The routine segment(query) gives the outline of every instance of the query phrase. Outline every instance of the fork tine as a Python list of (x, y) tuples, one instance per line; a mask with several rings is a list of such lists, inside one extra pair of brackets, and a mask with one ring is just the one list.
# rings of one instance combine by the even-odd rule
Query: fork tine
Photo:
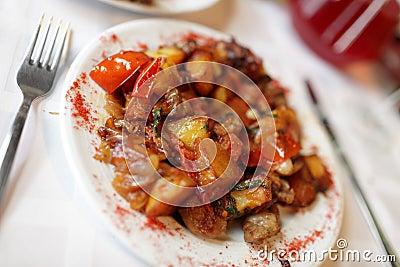
[(41, 57), (43, 53), (48, 36), (53, 19), (53, 15), (52, 18), (51, 16), (48, 25), (47, 23), (47, 28), (46, 28), (44, 37), (40, 48), (38, 53), (36, 57), (33, 61), (33, 64), (37, 64), (35, 63), (40, 62)]
[(61, 57), (67, 38), (68, 35), (69, 37), (70, 31), (70, 25), (69, 22), (63, 34), (62, 41), (59, 46), (58, 49), (55, 54), (52, 63), (48, 67), (49, 70), (54, 70), (58, 67)]
[(41, 67), (47, 66), (50, 60), (52, 52), (53, 52), (57, 40), (58, 34), (59, 36), (59, 32), (61, 25), (62, 21), (61, 18), (58, 22), (56, 31), (53, 37), (53, 39), (50, 46), (47, 50), (47, 52), (43, 60), (40, 64)]
[(44, 15), (43, 13), (40, 19), (39, 24), (37, 27), (37, 29), (35, 34), (33, 37), (29, 46), (25, 60), (29, 62), (31, 65), (32, 61), (32, 57), (35, 46), (43, 23), (45, 13)]

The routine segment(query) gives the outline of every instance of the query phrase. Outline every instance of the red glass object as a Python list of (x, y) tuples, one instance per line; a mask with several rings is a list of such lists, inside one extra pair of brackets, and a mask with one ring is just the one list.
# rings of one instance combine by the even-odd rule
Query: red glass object
[(334, 64), (341, 65), (351, 62), (357, 61), (378, 59), (388, 42), (392, 39), (399, 20), (399, 3), (395, 0), (291, 0), (289, 6), (294, 27), (308, 46), (321, 57)]

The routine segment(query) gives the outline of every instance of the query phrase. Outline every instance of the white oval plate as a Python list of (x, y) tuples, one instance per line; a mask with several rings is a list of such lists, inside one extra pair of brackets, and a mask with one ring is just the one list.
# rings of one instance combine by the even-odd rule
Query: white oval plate
[(150, 5), (143, 4), (129, 1), (130, 0), (97, 0), (123, 9), (124, 9), (139, 13), (147, 14), (152, 15), (170, 15), (191, 12), (199, 11), (207, 8), (217, 3), (220, 0), (156, 0)]
[[(115, 193), (111, 183), (114, 176), (112, 168), (92, 158), (100, 141), (95, 129), (104, 124), (107, 115), (103, 107), (105, 93), (87, 76), (92, 66), (108, 55), (115, 53), (122, 49), (143, 49), (145, 45), (150, 49), (154, 49), (161, 45), (181, 40), (187, 34), (197, 33), (201, 36), (211, 36), (217, 39), (230, 39), (227, 35), (196, 24), (166, 19), (148, 19), (133, 21), (116, 26), (107, 30), (80, 52), (72, 65), (65, 81), (63, 106), (66, 110), (62, 120), (63, 145), (72, 170), (97, 211), (105, 218), (112, 232), (136, 254), (154, 266), (241, 266), (245, 265), (262, 266), (268, 263), (272, 266), (281, 266), (277, 259), (258, 262), (258, 252), (265, 247), (249, 246), (243, 239), (243, 233), (238, 223), (231, 226), (226, 240), (204, 240), (196, 237), (170, 217), (163, 217), (158, 224), (146, 218), (143, 214), (130, 210), (128, 203)], [(300, 250), (299, 252), (312, 249), (319, 255), (335, 243), (341, 223), (343, 206), (343, 190), (338, 176), (339, 169), (330, 145), (315, 116), (309, 109), (309, 104), (302, 94), (293, 89), (289, 97), (304, 127), (305, 143), (308, 148), (315, 144), (333, 176), (334, 186), (325, 195), (319, 194), (313, 206), (295, 213), (282, 210), (282, 232), (268, 242), (268, 249)], [(84, 105), (75, 106), (70, 99), (78, 94), (85, 96)], [(294, 266), (303, 266), (318, 265), (319, 263), (296, 262)], [(82, 123), (82, 116), (92, 117), (91, 123), (87, 124)], [(76, 115), (79, 108), (81, 115)]]

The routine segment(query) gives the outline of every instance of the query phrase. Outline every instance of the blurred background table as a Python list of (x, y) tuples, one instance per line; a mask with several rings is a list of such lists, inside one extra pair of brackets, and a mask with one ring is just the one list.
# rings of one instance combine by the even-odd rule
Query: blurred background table
[[(61, 147), (58, 111), (62, 112), (61, 102), (62, 96), (61, 91), (65, 76), (72, 61), (85, 45), (107, 28), (122, 22), (149, 17), (112, 7), (95, 0), (1, 0), (0, 5), (0, 28), (2, 59), (0, 67), (0, 142), (4, 139), (22, 99), (16, 84), (15, 75), (38, 19), (43, 12), (70, 21), (73, 32), (69, 55), (50, 96), (34, 104), (28, 119), (10, 180), (5, 206), (1, 215), (0, 228), (0, 266), (147, 266), (140, 258), (115, 239), (89, 205), (76, 182), (79, 177), (72, 177)], [(400, 220), (398, 187), (400, 189), (400, 119), (384, 105), (385, 91), (376, 73), (364, 65), (353, 66), (349, 76), (320, 60), (302, 43), (290, 24), (290, 20), (284, 6), (268, 0), (223, 0), (211, 8), (198, 12), (173, 16), (173, 18), (196, 22), (233, 35), (242, 43), (248, 46), (264, 59), (269, 72), (289, 87), (298, 85), (300, 81), (309, 78), (313, 83), (340, 143), (364, 189), (384, 229), (399, 255), (400, 233), (397, 226)], [(356, 204), (349, 185), (343, 176), (345, 188), (345, 206), (343, 223), (339, 237), (347, 239), (350, 249), (369, 250), (376, 254), (380, 253)], [(326, 262), (323, 266), (381, 266), (380, 263), (367, 263)]]

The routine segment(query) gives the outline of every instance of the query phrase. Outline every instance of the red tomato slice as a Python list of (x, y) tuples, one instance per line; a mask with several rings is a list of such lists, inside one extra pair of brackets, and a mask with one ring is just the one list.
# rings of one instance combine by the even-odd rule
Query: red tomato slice
[(107, 58), (98, 64), (92, 69), (90, 73), (90, 77), (101, 87), (108, 92), (112, 93), (135, 73), (143, 65), (150, 61), (150, 58), (146, 54), (142, 52), (128, 51), (122, 51)]
[(282, 135), (278, 135), (275, 146), (275, 153), (273, 162), (278, 165), (297, 154), (301, 149), (301, 148), (300, 144), (295, 141), (292, 137), (291, 135), (286, 133)]
[[(301, 149), (300, 144), (295, 141), (291, 135), (286, 133), (287, 134), (279, 134), (275, 141), (275, 144), (271, 144), (271, 149), (275, 150), (274, 154), (272, 154), (267, 151), (262, 151), (266, 153), (261, 153), (261, 146), (256, 144), (251, 140), (250, 141), (249, 161), (247, 163), (247, 167), (255, 167), (259, 165), (263, 166), (264, 162), (268, 164), (264, 166), (269, 166), (268, 163), (271, 163), (271, 159), (272, 155), (274, 155), (273, 164), (278, 165), (290, 158), (296, 155)], [(265, 149), (270, 149), (267, 145)]]
[(140, 74), (136, 81), (133, 91), (132, 96), (136, 97), (147, 98), (148, 98), (151, 90), (151, 87), (146, 88), (141, 86), (147, 81), (147, 80), (156, 74), (157, 74), (160, 69), (163, 57), (159, 57), (150, 62), (146, 67)]
[[(274, 165), (278, 165), (282, 163), (288, 159), (296, 155), (301, 149), (300, 144), (295, 141), (290, 134), (286, 134), (280, 135), (276, 138), (275, 144), (271, 144), (271, 149), (274, 149), (276, 151), (270, 156), (274, 155), (273, 162)], [(261, 146), (256, 144), (251, 140), (250, 141), (249, 160), (247, 164), (248, 167), (254, 167), (260, 164), (260, 165), (264, 166), (263, 164), (266, 163), (265, 167), (266, 166), (269, 166), (268, 163), (271, 163), (271, 159), (267, 150), (262, 155)], [(267, 145), (265, 149), (270, 148)], [(259, 163), (260, 157), (261, 161)]]

